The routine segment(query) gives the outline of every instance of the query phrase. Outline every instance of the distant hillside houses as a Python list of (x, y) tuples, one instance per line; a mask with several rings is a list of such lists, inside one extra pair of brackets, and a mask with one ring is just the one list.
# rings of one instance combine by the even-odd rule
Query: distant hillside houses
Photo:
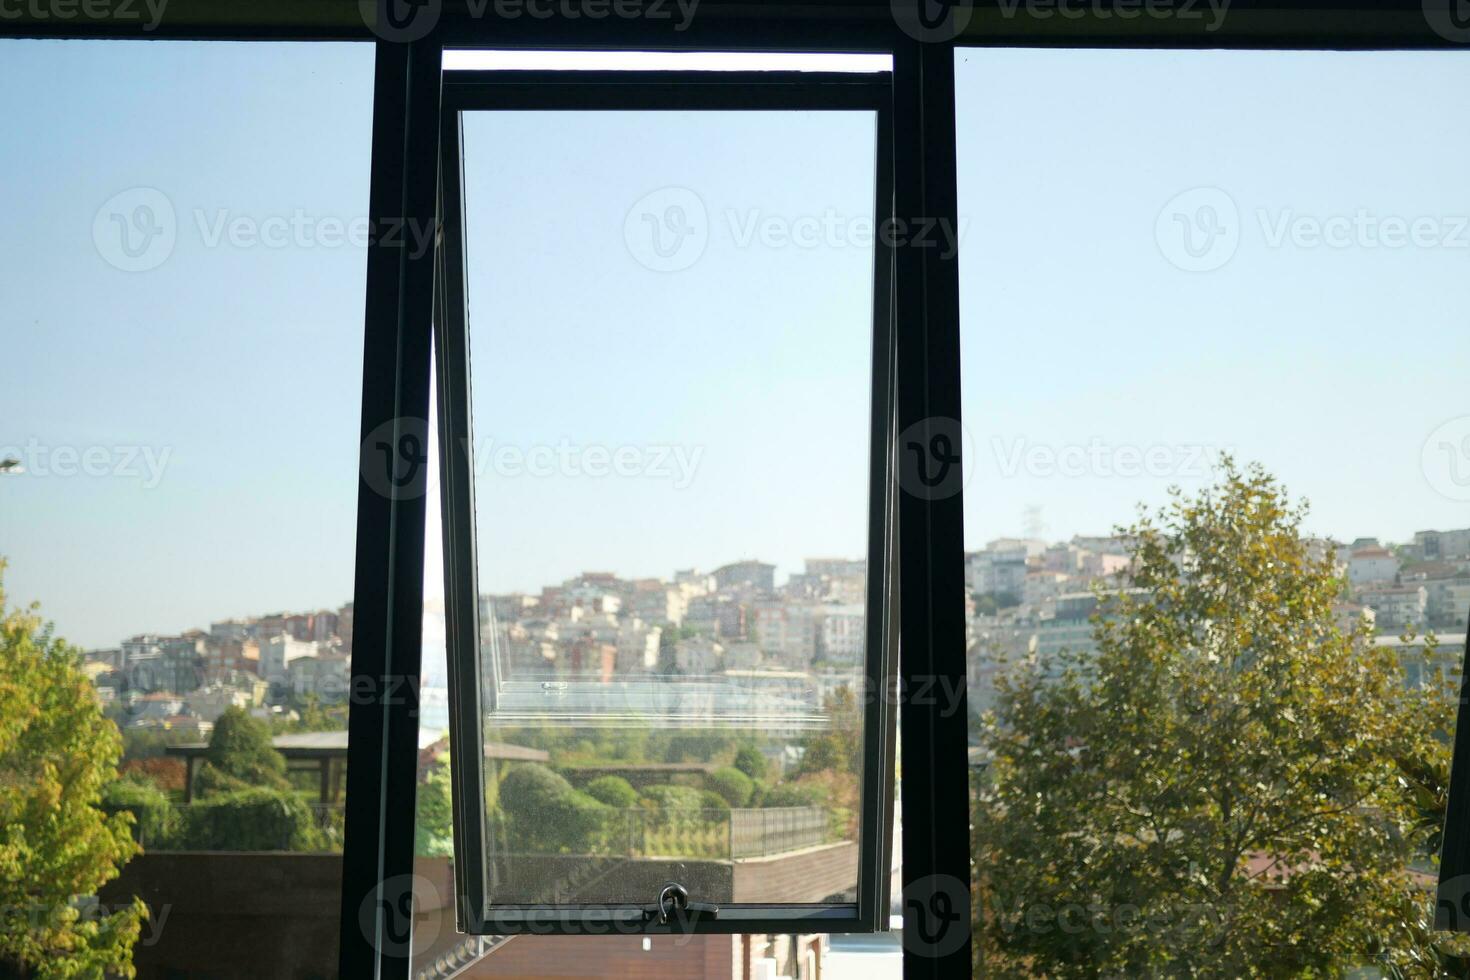
[[(1062, 543), (1018, 538), (999, 538), (967, 556), (968, 675), (972, 709), (983, 710), (993, 701), (993, 678), (1000, 662), (1028, 659), (1044, 672), (1064, 648), (1085, 653), (1093, 648), (1091, 616), (1096, 608), (1097, 594), (1124, 588), (1130, 543), (1124, 538), (1078, 536)], [(1470, 529), (1417, 532), (1408, 544), (1386, 544), (1371, 536), (1344, 543), (1329, 539), (1311, 540), (1310, 551), (1317, 558), (1330, 556), (1345, 585), (1344, 596), (1334, 609), (1336, 624), (1344, 631), (1365, 620), (1375, 632), (1377, 642), (1397, 645), (1402, 634), (1432, 632), (1440, 639), (1439, 658), (1443, 665), (1458, 664), (1470, 615)]]

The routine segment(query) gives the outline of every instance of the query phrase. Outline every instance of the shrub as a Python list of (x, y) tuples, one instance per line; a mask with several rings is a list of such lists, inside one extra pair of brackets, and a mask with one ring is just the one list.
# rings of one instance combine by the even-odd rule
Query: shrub
[(183, 760), (175, 758), (153, 757), (126, 759), (119, 766), (120, 776), (135, 782), (145, 781), (166, 793), (181, 792), (185, 789), (186, 767)]
[(107, 813), (128, 812), (134, 817), (134, 838), (145, 847), (161, 847), (177, 828), (177, 814), (167, 795), (151, 782), (124, 778), (110, 783), (103, 790), (101, 805)]
[(586, 793), (575, 790), (562, 776), (541, 765), (527, 764), (512, 769), (500, 785), (500, 805), (507, 816), (513, 845), (529, 851), (541, 853), (588, 852), (599, 844), (610, 821), (611, 808)]
[(451, 774), (448, 754), (444, 752), (423, 775), (417, 788), (415, 826), (415, 855), (437, 857), (453, 855), (452, 797)]
[(182, 823), (175, 838), (176, 847), (187, 850), (251, 851), (277, 850), (312, 851), (323, 849), (324, 842), (310, 807), (298, 796), (289, 792), (259, 788), (222, 794), (193, 804), (182, 811)]
[(760, 805), (765, 808), (814, 806), (826, 803), (825, 794), (817, 787), (792, 783), (785, 783), (770, 788), (765, 792)]
[(725, 797), (711, 790), (700, 790), (701, 809), (728, 812), (731, 808), (730, 804)]
[(764, 777), (767, 767), (767, 761), (765, 757), (755, 746), (745, 745), (738, 750), (733, 763), (734, 767), (752, 779), (758, 781)]
[(588, 795), (609, 806), (621, 809), (628, 809), (636, 806), (640, 795), (625, 778), (612, 775), (606, 775), (593, 780), (586, 785), (585, 791)]
[(722, 797), (732, 807), (744, 807), (748, 805), (754, 790), (754, 782), (749, 775), (736, 767), (723, 767), (713, 771), (707, 778), (707, 788)]
[(654, 803), (660, 812), (666, 814), (678, 811), (695, 811), (701, 808), (700, 791), (691, 787), (662, 784), (646, 787), (643, 794), (644, 798)]

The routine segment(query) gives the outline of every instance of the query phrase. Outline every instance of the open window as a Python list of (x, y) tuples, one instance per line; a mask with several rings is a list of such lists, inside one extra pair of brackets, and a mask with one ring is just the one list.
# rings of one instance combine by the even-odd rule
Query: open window
[(737, 56), (663, 64), (520, 61), (483, 52), (446, 52), (441, 133), (441, 217), (436, 326), (459, 927), (470, 933), (852, 932), (887, 928), (894, 759), (895, 582), (890, 77), (885, 57)]

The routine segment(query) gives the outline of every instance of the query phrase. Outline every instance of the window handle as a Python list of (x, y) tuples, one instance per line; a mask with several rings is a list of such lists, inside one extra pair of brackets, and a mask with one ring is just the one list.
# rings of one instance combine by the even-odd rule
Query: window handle
[(687, 889), (677, 882), (669, 882), (662, 887), (655, 905), (644, 911), (645, 922), (655, 920), (661, 925), (667, 925), (672, 920), (680, 920), (718, 917), (719, 907), (710, 903), (694, 902), (690, 901)]

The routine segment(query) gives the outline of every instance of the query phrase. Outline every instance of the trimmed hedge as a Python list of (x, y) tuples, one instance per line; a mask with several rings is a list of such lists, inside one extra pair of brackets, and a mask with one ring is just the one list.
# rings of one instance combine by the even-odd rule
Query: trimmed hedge
[(826, 794), (816, 787), (790, 783), (786, 783), (768, 788), (761, 799), (761, 807), (766, 808), (798, 807), (823, 805), (828, 802)]
[(515, 767), (506, 776), (500, 785), (500, 802), (508, 821), (512, 846), (533, 853), (589, 853), (599, 845), (610, 822), (611, 808), (589, 794), (574, 789), (564, 777), (543, 766), (532, 763)]
[(604, 804), (619, 809), (630, 809), (637, 805), (640, 795), (625, 778), (613, 775), (606, 775), (597, 778), (588, 783), (585, 788), (586, 793)]
[(325, 837), (318, 829), (311, 808), (295, 793), (266, 789), (248, 789), (199, 801), (183, 809), (181, 825), (170, 843), (178, 850), (260, 851), (276, 850), (295, 851), (312, 851), (325, 849)]
[(710, 773), (707, 778), (707, 788), (720, 796), (732, 807), (740, 808), (748, 806), (756, 785), (749, 775), (735, 767), (722, 767)]
[(101, 805), (105, 812), (128, 812), (134, 817), (134, 837), (144, 848), (161, 847), (176, 830), (178, 822), (177, 814), (168, 796), (155, 785), (128, 779), (121, 779), (108, 784), (103, 791)]

